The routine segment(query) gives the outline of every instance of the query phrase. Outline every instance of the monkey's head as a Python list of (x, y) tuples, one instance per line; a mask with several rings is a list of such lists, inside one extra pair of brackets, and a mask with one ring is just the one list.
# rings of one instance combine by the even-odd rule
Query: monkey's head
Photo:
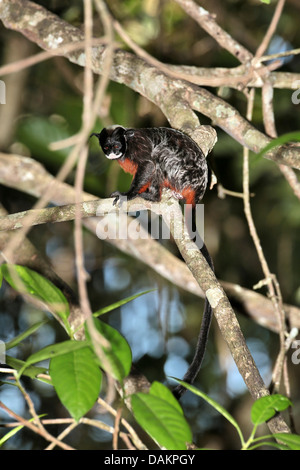
[(120, 126), (115, 126), (117, 127), (105, 128), (98, 134), (93, 132), (90, 137), (94, 135), (98, 138), (100, 145), (106, 157), (110, 159), (117, 159), (121, 158), (125, 155), (127, 147), (126, 138), (126, 129)]

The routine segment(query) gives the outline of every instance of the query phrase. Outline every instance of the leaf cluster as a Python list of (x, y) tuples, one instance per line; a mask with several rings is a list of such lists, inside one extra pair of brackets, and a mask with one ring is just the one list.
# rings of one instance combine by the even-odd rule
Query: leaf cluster
[[(85, 326), (85, 340), (76, 341), (71, 327), (68, 322), (69, 310), (68, 302), (61, 291), (46, 278), (24, 266), (3, 264), (0, 269), (0, 283), (3, 279), (18, 292), (40, 301), (61, 320), (69, 337), (67, 340), (47, 346), (32, 354), (24, 362), (7, 355), (6, 363), (16, 371), (15, 377), (18, 382), (22, 374), (33, 379), (45, 381), (53, 386), (61, 402), (66, 408), (75, 421), (79, 421), (93, 407), (101, 391), (103, 371), (109, 374), (122, 385), (131, 368), (131, 350), (126, 340), (118, 331), (102, 321), (98, 317), (132, 300), (141, 294), (122, 300), (94, 313), (91, 327), (86, 321)], [(154, 381), (148, 393), (136, 393), (130, 396), (131, 407), (136, 421), (148, 434), (160, 448), (172, 450), (183, 450), (192, 447), (192, 432), (181, 407), (169, 389), (160, 383)], [(252, 407), (251, 414), (253, 429), (248, 439), (245, 439), (237, 422), (221, 405), (194, 387), (179, 380), (177, 380), (189, 390), (206, 401), (228, 420), (238, 433), (241, 443), (241, 449), (248, 450), (268, 445), (280, 449), (300, 450), (300, 437), (293, 434), (273, 434), (255, 438), (257, 427), (271, 418), (276, 412), (284, 410), (291, 406), (290, 400), (281, 395), (265, 396), (255, 402)], [(14, 348), (48, 322), (41, 320), (13, 339), (6, 343), (5, 351)], [(0, 439), (0, 446), (23, 427), (19, 426)], [(42, 367), (37, 364), (45, 359), (49, 361), (49, 367)], [(95, 331), (101, 337), (95, 346)]]

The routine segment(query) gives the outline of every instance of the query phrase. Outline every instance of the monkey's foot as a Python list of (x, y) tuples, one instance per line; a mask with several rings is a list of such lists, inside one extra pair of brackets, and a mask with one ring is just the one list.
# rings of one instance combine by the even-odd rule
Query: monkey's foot
[(117, 191), (113, 192), (110, 196), (112, 198), (114, 198), (113, 205), (116, 205), (122, 195), (121, 194), (119, 191)]
[(118, 191), (114, 191), (110, 196), (110, 197), (114, 198), (113, 205), (116, 205), (119, 201), (119, 205), (121, 205), (128, 200), (127, 199), (126, 193), (122, 193)]

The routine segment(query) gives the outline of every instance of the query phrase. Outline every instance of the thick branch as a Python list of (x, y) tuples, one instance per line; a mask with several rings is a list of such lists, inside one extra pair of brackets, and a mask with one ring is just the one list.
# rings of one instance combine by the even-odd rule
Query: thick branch
[(49, 223), (63, 222), (68, 221), (75, 220), (77, 209), (79, 209), (80, 216), (81, 218), (94, 217), (96, 216), (100, 201), (98, 199), (93, 201), (87, 201), (80, 204), (72, 204), (41, 209), (34, 209), (0, 217), (0, 232), (19, 229), (28, 226), (34, 226)]
[[(169, 226), (172, 234), (177, 244), (181, 254), (185, 260), (193, 276), (210, 301), (223, 336), (227, 343), (240, 372), (250, 392), (254, 399), (267, 395), (268, 391), (264, 384), (248, 349), (234, 313), (224, 291), (212, 272), (198, 249), (192, 249), (190, 240), (186, 232), (182, 233), (183, 222), (181, 210), (177, 200), (176, 204), (172, 204), (171, 216), (165, 204), (164, 207), (163, 216), (165, 221)], [(272, 432), (289, 432), (288, 428), (280, 415), (269, 421), (269, 426)], [(57, 277), (46, 265), (48, 277), (56, 283), (62, 284), (63, 289), (73, 301), (72, 293)], [(25, 256), (28, 264), (28, 256), (36, 251), (26, 239), (23, 245), (26, 251)], [(9, 236), (10, 232), (0, 232), (0, 244), (5, 242), (5, 238)], [(82, 313), (75, 310), (76, 316), (82, 317)], [(18, 260), (21, 260), (22, 249), (18, 253)], [(74, 317), (73, 320), (76, 325), (79, 318)], [(51, 220), (53, 219), (53, 214), (50, 210)], [(72, 302), (76, 310), (77, 304)], [(182, 225), (178, 231), (178, 224)], [(157, 206), (159, 211), (159, 204), (151, 206)], [(181, 237), (176, 237), (179, 232)], [(39, 270), (42, 267), (38, 264)], [(43, 268), (45, 263), (41, 263)]]
[[(234, 312), (223, 289), (199, 249), (190, 240), (187, 228), (180, 238), (176, 236), (179, 232), (183, 224), (183, 216), (178, 201), (172, 204), (171, 217), (169, 211), (164, 212), (163, 217), (170, 230), (182, 256), (197, 282), (204, 292), (212, 308), (222, 334), (230, 350), (230, 352), (247, 387), (253, 398), (256, 399), (270, 394), (264, 383), (250, 353)], [(271, 432), (278, 432), (279, 428), (283, 432), (289, 432), (288, 427), (281, 416), (279, 415), (267, 422)]]
[[(72, 220), (75, 211), (73, 202), (75, 197), (74, 188), (67, 184), (58, 181), (44, 169), (40, 163), (32, 159), (15, 155), (0, 154), (0, 183), (32, 195), (39, 198), (50, 185), (55, 185), (52, 202), (60, 207), (43, 209), (37, 212), (27, 211), (18, 215), (12, 214), (0, 220), (0, 227), (4, 228), (5, 223), (9, 229), (17, 228), (14, 222), (20, 224), (25, 220), (29, 212), (31, 224), (51, 222), (55, 221), (54, 213), (58, 216), (58, 220)], [(119, 249), (143, 262), (162, 276), (179, 287), (203, 298), (203, 293), (199, 286), (184, 263), (168, 251), (153, 239), (141, 228), (140, 237), (136, 238), (130, 236), (130, 230), (128, 230), (128, 238), (120, 240), (109, 239), (98, 231), (102, 227), (98, 223), (100, 219), (94, 219), (94, 215), (106, 214), (116, 211), (111, 199), (95, 200), (95, 196), (83, 193), (82, 213), (84, 226), (106, 239), (108, 243), (113, 244)], [(222, 281), (222, 285), (230, 299), (231, 303), (244, 314), (250, 316), (257, 323), (278, 333), (278, 323), (273, 311), (271, 301), (258, 293), (235, 284)], [(298, 308), (288, 305), (284, 305), (291, 326), (300, 328), (300, 312)], [(131, 204), (138, 210), (138, 201), (134, 200)], [(142, 209), (147, 206), (146, 201), (142, 200)], [(132, 220), (127, 217), (126, 224), (130, 225)], [(43, 217), (36, 219), (37, 213)]]
[[(224, 86), (232, 88), (240, 89), (242, 85), (247, 84), (247, 87), (261, 88), (263, 83), (262, 78), (258, 73), (254, 73), (248, 63), (234, 68), (214, 67), (214, 68), (180, 65), (168, 65), (167, 68), (178, 74), (177, 76), (193, 83), (201, 86), (216, 87)], [(269, 72), (268, 79), (274, 88), (297, 90), (299, 87), (300, 77), (300, 73), (280, 72)]]
[[(110, 74), (111, 79), (132, 88), (160, 107), (173, 127), (185, 131), (199, 144), (205, 154), (211, 150), (216, 140), (216, 134), (213, 128), (209, 126), (199, 126), (199, 119), (192, 109), (199, 111), (213, 120), (214, 124), (218, 125), (239, 142), (255, 152), (259, 152), (270, 142), (269, 138), (257, 130), (243, 118), (235, 109), (219, 98), (210, 93), (184, 81), (171, 78), (144, 60), (124, 51), (116, 50)], [(4, 24), (9, 28), (17, 30), (44, 49), (54, 51), (60, 46), (84, 40), (81, 31), (67, 23), (38, 5), (24, 0), (3, 0), (0, 4), (0, 16)], [(283, 164), (300, 169), (299, 146), (286, 146), (269, 152), (266, 157)], [(92, 66), (94, 73), (102, 74), (106, 46), (93, 47), (93, 62)], [(71, 61), (81, 66), (85, 66), (85, 56), (82, 50), (64, 52), (60, 49), (59, 55), (63, 55)]]
[[(197, 141), (205, 154), (209, 153), (216, 140), (216, 132), (211, 126), (203, 126), (203, 136), (198, 117), (185, 102), (172, 95), (176, 92), (176, 85), (162, 73), (142, 60), (129, 53), (117, 49), (114, 54), (114, 61), (110, 71), (110, 79), (125, 84), (161, 107), (172, 126), (188, 133)], [(40, 6), (28, 1), (19, 0), (3, 1), (0, 5), (0, 16), (5, 26), (18, 31), (47, 51), (55, 51), (59, 47), (58, 55), (62, 55), (66, 57), (72, 62), (85, 67), (86, 59), (83, 49), (62, 51), (61, 46), (82, 41), (84, 36), (79, 29), (70, 25)], [(93, 47), (92, 68), (93, 72), (102, 75), (105, 71), (103, 66), (106, 46)], [(198, 130), (193, 137), (193, 132)]]

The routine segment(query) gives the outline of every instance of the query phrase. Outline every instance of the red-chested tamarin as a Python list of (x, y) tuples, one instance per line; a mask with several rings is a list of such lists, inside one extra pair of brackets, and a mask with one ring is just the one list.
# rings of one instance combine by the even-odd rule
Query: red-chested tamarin
[[(129, 191), (122, 193), (116, 191), (111, 194), (115, 204), (123, 197), (130, 200), (138, 196), (150, 201), (156, 202), (160, 201), (163, 187), (171, 188), (176, 197), (183, 199), (195, 209), (197, 203), (201, 201), (208, 185), (209, 171), (205, 157), (202, 151), (195, 141), (181, 131), (163, 127), (157, 128), (145, 128), (137, 129), (114, 126), (110, 128), (104, 128), (99, 134), (93, 133), (99, 140), (100, 145), (106, 157), (112, 160), (116, 160), (123, 169), (134, 176)], [(206, 346), (212, 315), (212, 310), (209, 302), (205, 298), (205, 307), (196, 349), (193, 360), (183, 378), (185, 382), (192, 384), (200, 369)], [(212, 270), (213, 264), (210, 255), (203, 241), (199, 247)], [(186, 389), (180, 385), (173, 390), (175, 396), (179, 398)]]

